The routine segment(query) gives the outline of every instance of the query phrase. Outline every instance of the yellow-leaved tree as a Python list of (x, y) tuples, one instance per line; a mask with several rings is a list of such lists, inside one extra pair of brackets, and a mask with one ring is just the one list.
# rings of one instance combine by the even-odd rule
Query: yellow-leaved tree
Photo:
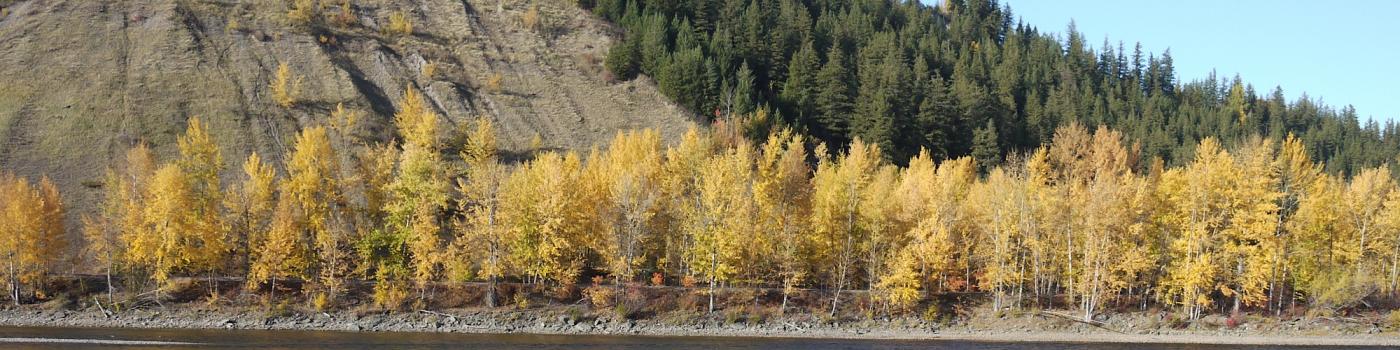
[(240, 253), (242, 268), (249, 269), (263, 251), (257, 247), (262, 247), (271, 223), (274, 210), (277, 204), (275, 171), (271, 165), (262, 160), (258, 153), (252, 152), (242, 165), (242, 181), (230, 191), (226, 199), (226, 206), (229, 217), (229, 230), (236, 236), (231, 238), (235, 247)]
[(1216, 262), (1220, 253), (1221, 231), (1227, 228), (1232, 208), (1234, 178), (1238, 176), (1233, 158), (1211, 137), (1198, 144), (1194, 160), (1184, 168), (1172, 169), (1164, 174), (1158, 190), (1167, 205), (1159, 213), (1159, 219), (1170, 240), (1168, 252), (1171, 259), (1165, 278), (1160, 282), (1161, 296), (1169, 302), (1180, 305), (1190, 319), (1197, 319), (1212, 302), (1210, 296), (1213, 290), (1222, 288), (1222, 272)]
[(255, 247), (259, 252), (250, 266), (247, 281), (248, 289), (256, 289), (265, 282), (270, 282), (271, 299), (276, 299), (277, 279), (298, 279), (307, 277), (310, 266), (314, 259), (307, 250), (309, 243), (302, 217), (297, 214), (299, 203), (285, 194), (278, 197), (265, 235)]
[(619, 132), (603, 152), (590, 160), (598, 165), (591, 176), (604, 182), (605, 200), (601, 201), (600, 219), (604, 221), (595, 249), (601, 256), (604, 262), (604, 269), (610, 273), (619, 288), (624, 281), (630, 281), (635, 277), (653, 228), (656, 224), (654, 220), (661, 208), (660, 182), (661, 160), (661, 146), (659, 134), (653, 130)]
[(493, 125), (489, 119), (478, 118), (464, 148), (462, 157), (466, 162), (466, 177), (457, 181), (458, 192), (462, 193), (461, 210), (464, 216), (458, 224), (456, 247), (456, 269), (469, 271), (455, 273), (459, 276), (477, 276), (489, 280), (490, 286), (485, 299), (488, 306), (493, 307), (497, 305), (497, 282), (507, 274), (510, 237), (509, 227), (501, 216), (502, 189), (508, 172), (497, 159), (496, 137)]
[(55, 186), (47, 177), (42, 178), (37, 188), (27, 180), (8, 173), (0, 173), (0, 259), (4, 259), (9, 293), (14, 305), (22, 304), (23, 287), (27, 285), (42, 293), (45, 279), (50, 272), (56, 269), (67, 246), (64, 218), (64, 206)]
[(806, 279), (809, 272), (806, 255), (810, 248), (810, 237), (805, 234), (810, 203), (810, 168), (806, 162), (807, 155), (802, 137), (784, 129), (770, 135), (762, 147), (756, 166), (756, 177), (754, 185), (754, 204), (758, 213), (756, 233), (768, 236), (767, 241), (773, 244), (771, 257), (783, 289), (783, 299), (779, 314), (786, 312), (790, 295), (796, 291), (796, 287)]
[(686, 235), (693, 244), (685, 260), (690, 270), (708, 282), (709, 311), (714, 312), (715, 289), (720, 283), (727, 282), (736, 274), (740, 264), (741, 251), (752, 224), (748, 215), (751, 210), (752, 152), (748, 145), (742, 144), (719, 155), (706, 159), (700, 169), (697, 191), (700, 198), (683, 218)]
[(557, 153), (546, 152), (516, 169), (505, 182), (502, 196), (501, 215), (509, 227), (511, 240), (509, 244), (510, 260), (529, 281), (538, 283), (550, 279), (571, 279), (574, 274), (571, 261), (567, 260), (566, 255), (570, 242), (565, 230), (568, 216), (570, 184), (576, 170), (566, 166), (564, 158)]
[(332, 147), (325, 126), (316, 126), (304, 129), (297, 135), (287, 166), (288, 177), (280, 184), (280, 195), (291, 202), (294, 219), (310, 240), (314, 256), (312, 265), (319, 282), (315, 284), (319, 288), (314, 297), (320, 305), (326, 305), (337, 298), (350, 271), (349, 246), (351, 242), (349, 222), (347, 220), (340, 176), (340, 159)]
[(190, 242), (195, 231), (185, 210), (193, 205), (191, 201), (192, 196), (186, 174), (176, 164), (167, 164), (156, 170), (151, 181), (143, 215), (143, 230), (137, 234), (129, 244), (127, 251), (133, 262), (146, 268), (157, 285), (157, 295), (173, 274), (186, 263), (188, 258), (183, 250), (186, 243)]
[(848, 285), (863, 254), (862, 250), (868, 237), (867, 232), (860, 224), (862, 194), (868, 184), (873, 173), (879, 168), (882, 157), (878, 146), (867, 144), (857, 139), (851, 143), (850, 150), (834, 159), (824, 154), (812, 179), (813, 184), (811, 225), (817, 249), (818, 258), (824, 266), (829, 266), (832, 280), (831, 288), (835, 291), (832, 301), (830, 313), (834, 316), (839, 308), (840, 294)]
[(176, 162), (185, 178), (189, 198), (179, 201), (189, 204), (186, 208), (173, 214), (186, 216), (178, 221), (185, 224), (184, 241), (176, 248), (191, 270), (205, 272), (208, 278), (211, 298), (217, 297), (217, 286), (214, 279), (216, 273), (223, 269), (233, 246), (227, 236), (228, 229), (223, 219), (223, 195), (219, 175), (223, 169), (223, 159), (219, 149), (199, 117), (191, 117), (188, 122), (187, 132), (176, 141), (180, 155)]
[[(442, 246), (438, 237), (440, 232), (439, 215), (446, 209), (450, 187), (446, 172), (447, 166), (441, 157), (438, 130), (438, 117), (412, 87), (406, 89), (401, 108), (395, 116), (395, 125), (403, 141), (396, 177), (389, 185), (389, 197), (385, 207), (392, 236), (404, 242), (398, 245), (407, 248), (414, 282), (418, 289), (420, 302), (425, 298), (428, 284), (436, 278)], [(382, 269), (379, 275), (384, 285), (392, 285), (392, 276), (382, 272), (396, 269)]]
[(1238, 313), (1242, 305), (1256, 306), (1266, 302), (1266, 289), (1271, 273), (1270, 269), (1276, 265), (1275, 261), (1283, 259), (1277, 237), (1278, 227), (1278, 201), (1281, 195), (1278, 189), (1279, 171), (1275, 166), (1274, 146), (1271, 140), (1255, 139), (1246, 142), (1244, 146), (1236, 151), (1237, 176), (1233, 185), (1234, 195), (1230, 216), (1230, 226), (1223, 231), (1220, 266), (1228, 269), (1225, 294), (1232, 298), (1232, 312)]
[(691, 127), (682, 136), (678, 145), (667, 148), (657, 184), (661, 191), (658, 219), (666, 225), (658, 232), (664, 251), (657, 253), (659, 269), (678, 276), (693, 277), (694, 273), (684, 258), (692, 251), (693, 241), (686, 234), (695, 230), (686, 226), (699, 222), (684, 219), (691, 216), (702, 200), (699, 188), (701, 178), (700, 172), (709, 157), (713, 156), (716, 137), (702, 132), (699, 128)]

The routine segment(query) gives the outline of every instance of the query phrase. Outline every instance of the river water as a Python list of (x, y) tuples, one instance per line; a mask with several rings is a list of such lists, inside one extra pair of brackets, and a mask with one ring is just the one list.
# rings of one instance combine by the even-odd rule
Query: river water
[(800, 349), (989, 349), (1086, 349), (1111, 350), (1199, 349), (1204, 350), (1235, 349), (1331, 349), (1336, 347), (1297, 347), (1218, 345), (1154, 344), (1032, 343), (1007, 343), (942, 340), (909, 341), (899, 340), (837, 340), (770, 338), (667, 337), (629, 336), (493, 334), (405, 333), (361, 333), (314, 331), (184, 330), (7, 327), (0, 327), (0, 349), (241, 349), (479, 349), (526, 350), (642, 349), (710, 350), (731, 349), (777, 350)]

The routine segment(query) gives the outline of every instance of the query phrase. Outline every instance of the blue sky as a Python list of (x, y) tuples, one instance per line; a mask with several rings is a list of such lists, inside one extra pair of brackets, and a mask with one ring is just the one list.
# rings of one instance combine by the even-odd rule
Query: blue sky
[(1131, 0), (1001, 0), (1010, 5), (1015, 15), (1043, 32), (1063, 34), (1071, 18), (1089, 43), (1097, 49), (1107, 37), (1114, 46), (1121, 40), (1130, 51), (1134, 42), (1141, 42), (1145, 50), (1159, 54), (1170, 47), (1179, 80), (1183, 82), (1204, 78), (1215, 68), (1219, 77), (1232, 77), (1237, 73), (1263, 96), (1281, 85), (1290, 102), (1304, 92), (1338, 109), (1349, 104), (1354, 106), (1363, 121), (1369, 116), (1379, 120), (1400, 119), (1400, 34), (1400, 0), (1303, 1), (1287, 0), (1187, 0), (1165, 1)]

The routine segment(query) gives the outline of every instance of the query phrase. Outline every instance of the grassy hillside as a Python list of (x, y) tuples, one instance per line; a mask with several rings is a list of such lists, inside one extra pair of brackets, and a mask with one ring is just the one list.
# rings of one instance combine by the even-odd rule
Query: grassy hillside
[[(327, 1), (294, 20), (295, 2), (174, 0), (128, 1), (0, 1), (4, 13), (0, 20), (0, 110), (0, 168), (31, 177), (51, 175), (80, 214), (92, 207), (104, 169), (136, 141), (149, 142), (163, 159), (175, 153), (174, 139), (192, 116), (201, 116), (224, 152), (230, 177), (238, 162), (253, 150), (278, 163), (297, 129), (321, 123), (338, 104), (363, 113), (358, 137), (384, 141), (394, 136), (387, 126), (405, 88), (421, 90), (451, 127), (480, 115), (494, 120), (501, 131), (504, 152), (524, 151), (538, 135), (544, 148), (580, 148), (594, 145), (620, 128), (654, 128), (673, 139), (692, 122), (646, 82), (606, 83), (601, 61), (617, 30), (567, 2), (537, 2), (533, 27), (521, 20), (530, 9), (526, 1), (350, 1), (348, 10), (338, 1)], [(281, 62), (287, 64), (294, 81), (300, 80), (296, 103), (285, 109), (274, 103), (268, 86)], [(387, 32), (388, 19), (398, 12), (413, 26), (410, 34)]]

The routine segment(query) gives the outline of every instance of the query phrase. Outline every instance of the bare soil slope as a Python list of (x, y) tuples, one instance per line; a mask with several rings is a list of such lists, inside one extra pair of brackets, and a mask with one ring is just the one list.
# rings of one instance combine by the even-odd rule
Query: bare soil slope
[[(544, 148), (577, 149), (604, 142), (618, 129), (655, 128), (672, 140), (693, 123), (687, 113), (673, 106), (646, 81), (607, 83), (601, 61), (618, 31), (565, 0), (539, 0), (540, 26), (528, 29), (522, 19), (530, 2), (519, 0), (352, 0), (352, 15), (339, 19), (341, 1), (325, 1), (314, 24), (297, 24), (288, 19), (288, 0), (24, 0), (0, 2), (0, 161), (0, 169), (36, 178), (43, 173), (54, 178), (77, 213), (93, 209), (104, 169), (139, 139), (151, 143), (164, 161), (175, 155), (175, 140), (192, 116), (201, 116), (223, 149), (231, 180), (239, 162), (253, 150), (280, 162), (297, 129), (322, 122), (337, 104), (365, 112), (362, 138), (382, 140), (392, 139), (392, 116), (406, 87), (422, 91), (445, 119), (444, 131), (480, 115), (496, 121), (504, 152), (523, 152), (538, 135)], [(299, 102), (289, 109), (275, 105), (268, 85), (282, 61), (301, 79)], [(402, 10), (414, 25), (409, 36), (385, 34), (389, 16)], [(427, 64), (436, 65), (432, 77), (423, 74)]]

